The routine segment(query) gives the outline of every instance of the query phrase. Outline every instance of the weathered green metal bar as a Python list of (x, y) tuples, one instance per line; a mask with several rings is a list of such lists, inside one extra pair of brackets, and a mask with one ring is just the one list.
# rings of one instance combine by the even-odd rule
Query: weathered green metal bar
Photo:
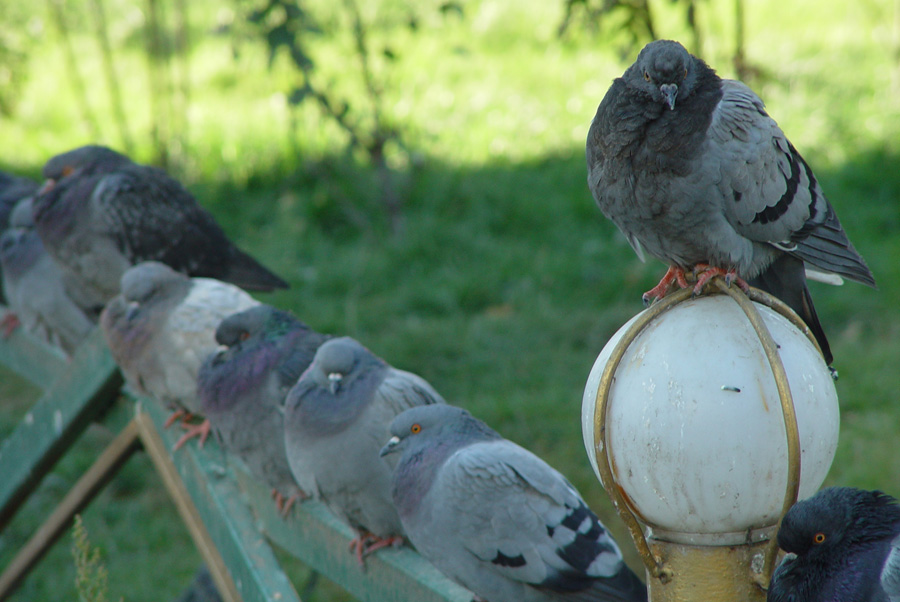
[(416, 552), (407, 546), (393, 549), (383, 549), (366, 558), (366, 570), (361, 570), (348, 546), (355, 533), (320, 502), (308, 501), (296, 505), (287, 519), (281, 518), (270, 497), (268, 488), (258, 483), (236, 466), (233, 472), (259, 518), (260, 528), (276, 544), (345, 589), (361, 601), (372, 601), (472, 602), (473, 594), (450, 580)]
[[(281, 602), (301, 602), (289, 580), (283, 572), (268, 543), (256, 525), (249, 508), (237, 488), (234, 481), (228, 477), (221, 448), (209, 441), (203, 449), (192, 443), (171, 454), (172, 460), (213, 543), (221, 556), (242, 599), (246, 602), (277, 600)], [(152, 421), (170, 451), (181, 433), (176, 427), (166, 431), (163, 427), (167, 414), (160, 405), (150, 400), (141, 400), (139, 407)]]
[[(117, 397), (123, 379), (110, 355), (99, 330), (95, 330), (78, 349), (65, 370), (58, 374), (41, 399), (31, 408), (17, 428), (0, 446), (0, 519), (0, 532), (7, 525), (19, 507), (28, 497), (48, 472), (93, 419)], [(0, 345), (14, 356), (19, 338)]]
[[(7, 338), (0, 341), (0, 363), (8, 367), (41, 389), (46, 390), (67, 367), (68, 359), (63, 351), (38, 339), (19, 327)], [(8, 310), (0, 305), (0, 316), (5, 315)]]

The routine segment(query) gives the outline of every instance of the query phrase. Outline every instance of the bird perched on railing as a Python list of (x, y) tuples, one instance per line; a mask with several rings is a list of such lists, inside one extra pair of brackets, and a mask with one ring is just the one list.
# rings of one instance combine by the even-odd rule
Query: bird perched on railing
[(900, 506), (894, 498), (879, 491), (868, 491), (851, 488), (832, 487), (821, 490), (817, 494), (794, 505), (783, 518), (777, 537), (779, 546), (788, 554), (774, 572), (767, 596), (768, 602), (900, 602)]
[(224, 448), (242, 459), (249, 472), (273, 488), (273, 496), (280, 511), (286, 515), (294, 501), (306, 497), (294, 481), (285, 451), (284, 402), (287, 394), (312, 361), (316, 351), (329, 337), (314, 331), (287, 312), (262, 304), (225, 318), (217, 327), (215, 337), (220, 348), (207, 358), (200, 370), (198, 384), (199, 410), (210, 422)]
[[(216, 329), (224, 318), (259, 304), (237, 286), (207, 278), (190, 278), (161, 263), (145, 262), (128, 269), (121, 277), (121, 292), (108, 303), (101, 315), (100, 324), (113, 358), (121, 369), (130, 387), (140, 394), (152, 396), (174, 412), (166, 426), (180, 416), (198, 412), (197, 387), (198, 372), (203, 362), (217, 347), (215, 336)], [(209, 422), (205, 422), (186, 434), (178, 444), (195, 435), (204, 440), (209, 431)]]
[(647, 601), (646, 587), (624, 563), (618, 546), (572, 485), (562, 475), (532, 453), (506, 439), (461, 408), (443, 405), (413, 408), (397, 416), (390, 426), (391, 438), (380, 453), (400, 455), (393, 477), (392, 494), (405, 530), (415, 548), (445, 574), (490, 602), (611, 601)]
[(763, 102), (742, 82), (720, 79), (713, 70), (674, 41), (662, 40), (648, 43), (622, 77), (615, 80), (599, 106), (588, 133), (586, 148), (589, 187), (601, 211), (620, 228), (641, 259), (645, 251), (671, 266), (658, 285), (643, 295), (646, 303), (665, 295), (673, 282), (686, 289), (685, 271), (697, 271), (696, 293), (713, 276), (722, 275), (729, 281), (756, 286), (778, 297), (802, 317), (815, 336), (829, 365), (833, 359), (806, 285), (806, 275), (837, 283), (844, 277), (874, 287), (874, 277), (851, 243), (810, 168), (765, 110)]
[(127, 268), (143, 261), (158, 261), (190, 276), (213, 278), (232, 283), (248, 290), (267, 291), (289, 285), (231, 243), (212, 217), (180, 183), (159, 169), (134, 163), (127, 157), (103, 146), (84, 146), (56, 156), (47, 162), (43, 170), (46, 183), (36, 198), (34, 216), (37, 228), (48, 251), (84, 292), (84, 296), (100, 307), (118, 293), (120, 278)]
[(444, 403), (443, 399), (422, 377), (392, 367), (350, 337), (330, 339), (320, 346), (312, 363), (287, 396), (285, 411), (285, 433), (287, 454), (293, 475), (301, 489), (321, 500), (359, 533), (352, 544), (361, 567), (364, 556), (382, 547), (402, 542), (403, 529), (391, 498), (390, 483), (393, 463), (379, 456), (379, 450), (388, 436), (388, 426), (396, 415), (413, 406)]

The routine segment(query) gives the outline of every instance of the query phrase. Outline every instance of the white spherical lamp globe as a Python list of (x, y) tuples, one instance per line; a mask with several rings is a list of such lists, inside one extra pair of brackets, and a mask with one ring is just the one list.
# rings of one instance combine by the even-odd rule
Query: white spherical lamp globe
[[(746, 542), (748, 531), (776, 525), (782, 510), (788, 478), (787, 441), (784, 419), (774, 376), (760, 340), (740, 306), (726, 294), (685, 300), (653, 319), (628, 346), (610, 384), (606, 421), (606, 443), (613, 477), (638, 519), (652, 529), (654, 537), (680, 543), (728, 545)], [(831, 464), (838, 443), (839, 409), (833, 379), (820, 354), (804, 333), (776, 311), (756, 302), (756, 307), (776, 344), (787, 375), (797, 419), (801, 454), (800, 499), (809, 496), (821, 486)], [(638, 315), (612, 336), (593, 366), (585, 388), (582, 411), (583, 433), (588, 456), (599, 478), (594, 430), (595, 407), (602, 374), (614, 347)]]

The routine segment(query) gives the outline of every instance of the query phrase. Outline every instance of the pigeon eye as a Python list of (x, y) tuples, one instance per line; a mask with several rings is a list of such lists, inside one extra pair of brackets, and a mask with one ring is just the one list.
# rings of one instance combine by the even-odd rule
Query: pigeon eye
[(688, 73), (688, 69), (685, 67), (684, 71), (683, 78), (686, 78)]
[(421, 431), (421, 427), (420, 424), (416, 423), (411, 426), (410, 431), (413, 434), (417, 434)]
[(650, 73), (645, 71), (644, 74), (644, 79), (649, 82), (651, 79)]
[(74, 172), (74, 168), (71, 166), (67, 165), (63, 167), (62, 174), (63, 177), (67, 176)]
[(242, 331), (239, 336), (239, 340), (241, 341), (245, 341), (249, 339), (250, 337), (250, 333), (246, 331)]
[(823, 532), (819, 532), (814, 535), (813, 540), (815, 544), (822, 544), (826, 540), (826, 536)]

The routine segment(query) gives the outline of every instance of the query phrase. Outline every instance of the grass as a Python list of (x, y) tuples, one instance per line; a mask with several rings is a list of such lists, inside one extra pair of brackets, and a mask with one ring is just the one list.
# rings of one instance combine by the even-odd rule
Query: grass
[[(292, 311), (318, 330), (352, 335), (395, 365), (424, 375), (452, 402), (467, 407), (506, 436), (535, 451), (569, 476), (629, 551), (630, 544), (584, 457), (579, 420), (581, 394), (590, 366), (609, 336), (641, 307), (639, 297), (664, 271), (660, 263), (641, 264), (615, 228), (596, 211), (585, 183), (583, 142), (591, 116), (610, 83), (634, 58), (617, 44), (579, 34), (560, 42), (553, 37), (563, 3), (485, 0), (465, 3), (463, 17), (422, 10), (417, 34), (398, 24), (371, 38), (377, 48), (391, 43), (399, 58), (383, 72), (390, 83), (385, 105), (403, 129), (414, 158), (392, 155), (395, 166), (410, 166), (403, 184), (408, 193), (403, 236), (391, 237), (371, 192), (372, 173), (342, 152), (344, 137), (312, 107), (303, 107), (292, 117), (285, 95), (294, 77), (282, 58), (267, 71), (264, 50), (245, 43), (235, 61), (229, 39), (209, 34), (216, 22), (233, 18), (212, 2), (192, 3), (191, 100), (181, 176), (234, 239), (293, 283), (293, 290), (259, 298)], [(852, 284), (837, 288), (813, 284), (813, 296), (837, 358), (842, 415), (841, 442), (827, 483), (881, 489), (900, 496), (900, 461), (893, 447), (900, 418), (896, 392), (900, 387), (900, 169), (900, 70), (891, 57), (893, 16), (884, 2), (764, 2), (747, 3), (748, 59), (765, 74), (753, 84), (790, 138), (810, 162), (846, 229), (880, 282), (877, 292)], [(200, 561), (146, 458), (138, 456), (83, 515), (92, 543), (101, 548), (109, 574), (109, 597), (132, 602), (171, 599), (187, 582)], [(2, 124), (6, 143), (0, 151), (0, 166), (35, 175), (46, 157), (89, 140), (63, 73), (58, 38), (46, 16), (35, 14), (37, 35), (17, 112)], [(108, 2), (119, 73), (140, 158), (150, 153), (145, 64), (138, 52), (140, 19), (126, 0)], [(4, 564), (111, 435), (92, 428), (0, 538), (0, 564)], [(13, 598), (18, 601), (73, 599), (75, 571), (66, 545), (58, 545)], [(699, 11), (707, 32), (705, 56), (724, 76), (729, 76), (730, 3), (704, 3)], [(324, 82), (331, 79), (356, 96), (347, 39), (338, 35), (314, 48)], [(36, 393), (2, 373), (2, 434), (12, 429)], [(100, 83), (100, 59), (92, 37), (74, 36), (85, 80)], [(663, 37), (686, 37), (667, 17), (668, 3), (657, 3)], [(101, 115), (107, 92), (100, 84), (91, 87), (91, 104)], [(339, 589), (323, 584), (311, 600), (340, 599)], [(103, 121), (103, 143), (120, 144), (111, 122)], [(362, 227), (346, 209), (349, 203), (368, 220)], [(88, 28), (85, 4), (72, 20)], [(394, 16), (404, 5), (383, 0)]]

